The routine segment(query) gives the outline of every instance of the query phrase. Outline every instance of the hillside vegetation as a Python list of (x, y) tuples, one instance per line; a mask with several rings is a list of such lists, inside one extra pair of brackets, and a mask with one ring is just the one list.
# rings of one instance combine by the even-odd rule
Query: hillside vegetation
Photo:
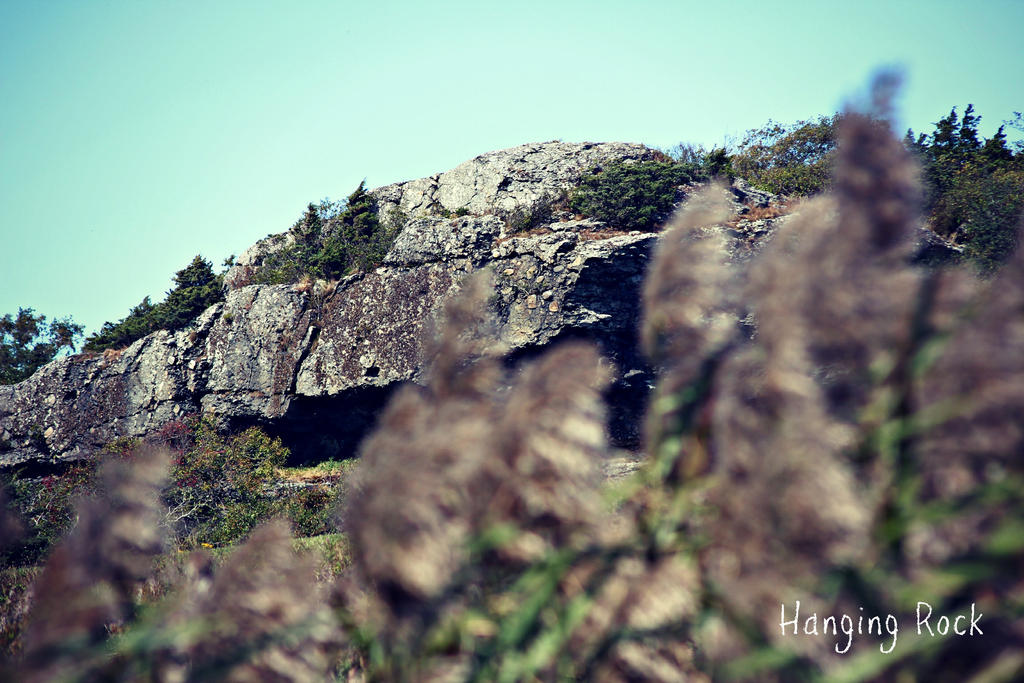
[[(1020, 112), (1005, 123), (987, 140), (977, 132), (981, 118), (969, 104), (960, 118), (955, 107), (935, 124), (934, 132), (916, 134), (910, 129), (903, 143), (921, 167), (924, 192), (923, 207), (928, 226), (938, 234), (964, 247), (967, 257), (983, 272), (990, 273), (1009, 257), (1016, 245), (1016, 225), (1024, 205), (1024, 140), (1009, 146), (1005, 132), (1008, 126), (1024, 133)], [(771, 122), (746, 134), (731, 157), (731, 167), (737, 175), (766, 190), (785, 195), (810, 196), (832, 188), (841, 114), (785, 125)]]
[[(316, 536), (334, 531), (333, 511), (345, 490), (342, 473), (351, 467), (352, 461), (294, 487), (291, 473), (284, 467), (290, 453), (286, 447), (256, 426), (227, 437), (218, 433), (210, 419), (191, 415), (183, 420), (171, 421), (146, 441), (123, 437), (107, 445), (103, 460), (130, 459), (138, 448), (155, 446), (164, 450), (173, 457), (160, 501), (167, 509), (161, 525), (172, 546), (182, 551), (202, 547), (224, 547), (241, 540), (261, 522), (281, 514), (290, 520), (293, 532), (301, 536)], [(0, 549), (0, 564), (7, 566), (30, 566), (43, 560), (58, 540), (76, 526), (75, 499), (94, 499), (103, 495), (98, 458), (78, 461), (60, 473), (33, 477), (16, 470), (0, 473), (0, 480), (8, 490), (8, 508), (26, 522), (19, 539)]]

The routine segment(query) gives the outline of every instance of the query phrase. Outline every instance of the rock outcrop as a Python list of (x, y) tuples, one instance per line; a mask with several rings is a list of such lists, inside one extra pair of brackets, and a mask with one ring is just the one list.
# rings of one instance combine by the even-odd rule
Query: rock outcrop
[[(288, 233), (261, 241), (245, 252), (229, 275), (227, 299), (204, 312), (190, 329), (154, 333), (118, 353), (82, 354), (56, 360), (19, 385), (0, 386), (0, 467), (23, 463), (59, 463), (92, 454), (117, 437), (150, 435), (170, 421), (191, 413), (209, 413), (229, 430), (257, 423), (282, 436), (299, 459), (350, 456), (394, 387), (421, 376), (425, 341), (446, 299), (456, 293), (469, 275), (485, 267), (492, 270), (496, 289), (490, 302), (512, 363), (533, 355), (555, 341), (569, 337), (593, 339), (619, 370), (619, 381), (612, 390), (612, 434), (622, 444), (636, 443), (636, 424), (653, 376), (636, 351), (639, 289), (656, 234), (610, 230), (595, 221), (561, 218), (525, 235), (510, 234), (509, 217), (529, 212), (563, 193), (593, 167), (613, 161), (652, 159), (657, 153), (641, 145), (545, 143), (485, 154), (443, 174), (373, 190), (383, 215), (399, 216), (403, 226), (381, 267), (334, 283), (244, 286), (246, 275), (269, 253), (290, 241)], [(772, 218), (753, 229), (740, 223), (728, 228), (739, 259), (772, 231)], [(770, 199), (742, 186), (735, 191), (738, 212)], [(452, 212), (470, 214), (448, 219)]]
[(525, 145), (482, 155), (464, 163), (449, 171), (426, 178), (382, 187), (374, 191), (384, 216), (394, 209), (408, 216), (463, 209), (473, 214), (493, 214), (505, 216), (530, 208), (577, 184), (584, 174), (609, 162), (640, 161), (659, 157), (659, 153), (642, 145), (625, 143), (572, 143), (551, 142)]

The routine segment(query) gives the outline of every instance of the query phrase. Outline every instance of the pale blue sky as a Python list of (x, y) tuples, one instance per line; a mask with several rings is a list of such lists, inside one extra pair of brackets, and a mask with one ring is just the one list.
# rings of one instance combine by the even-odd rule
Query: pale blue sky
[(976, 104), (985, 135), (1024, 106), (1023, 1), (930, 2), (767, 2), (763, 0), (716, 2), (397, 2), (47, 2), (0, 0), (0, 315), (26, 305), (50, 316), (71, 314), (90, 331), (121, 317), (147, 294), (162, 300), (172, 275), (200, 252), (216, 264), (269, 233), (287, 229), (309, 201), (346, 196), (365, 177), (370, 187), (428, 175), (490, 150), (541, 140), (637, 141), (664, 148), (684, 140), (711, 145), (772, 119), (787, 122), (833, 112), (882, 65), (902, 65), (907, 77), (902, 102), (903, 123), (925, 130), (954, 105)]

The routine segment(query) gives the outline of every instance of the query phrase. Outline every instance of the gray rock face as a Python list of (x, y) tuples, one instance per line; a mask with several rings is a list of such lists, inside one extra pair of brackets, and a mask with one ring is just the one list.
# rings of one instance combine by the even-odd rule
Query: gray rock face
[(448, 172), (417, 180), (385, 186), (374, 191), (384, 216), (395, 209), (410, 217), (442, 210), (455, 211), (462, 208), (473, 214), (493, 214), (504, 215), (535, 204), (577, 184), (582, 176), (596, 166), (611, 162), (650, 160), (656, 156), (656, 152), (640, 144), (620, 143), (572, 143), (550, 142), (524, 145), (485, 154), (463, 163)]
[(449, 220), (434, 216), (416, 218), (408, 221), (397, 237), (383, 264), (387, 266), (415, 266), (427, 263), (460, 259), (472, 259), (479, 263), (485, 262), (490, 257), (490, 247), (505, 229), (505, 222), (492, 215), (478, 218), (465, 218)]
[(730, 191), (737, 202), (744, 206), (738, 211), (744, 212), (747, 207), (766, 207), (779, 200), (777, 196), (769, 192), (755, 188), (741, 178), (736, 178), (733, 183)]
[[(67, 461), (94, 453), (119, 436), (146, 436), (186, 414), (201, 412), (215, 416), (226, 429), (259, 424), (282, 436), (300, 458), (354, 455), (357, 443), (392, 390), (401, 382), (418, 380), (424, 364), (424, 344), (444, 304), (473, 272), (491, 269), (496, 287), (490, 303), (512, 363), (527, 358), (559, 339), (584, 337), (595, 341), (619, 369), (622, 378), (612, 391), (613, 435), (624, 445), (636, 442), (636, 420), (653, 377), (637, 352), (639, 290), (655, 234), (602, 232), (602, 225), (591, 220), (561, 220), (525, 236), (507, 235), (503, 217), (565, 190), (594, 166), (612, 161), (649, 159), (656, 153), (638, 144), (547, 143), (528, 145), (480, 156), (444, 174), (374, 190), (384, 212), (392, 208), (409, 216), (381, 268), (331, 284), (230, 287), (225, 301), (210, 308), (188, 330), (154, 333), (120, 352), (58, 359), (21, 384), (0, 387), (0, 465)], [(288, 233), (259, 242), (239, 259), (241, 266), (258, 264), (263, 255), (288, 243)], [(437, 214), (462, 208), (476, 214), (447, 219)]]
[(195, 382), (195, 369), (202, 365), (203, 346), (200, 342), (208, 336), (221, 307), (217, 305), (205, 312), (191, 329), (173, 334), (161, 331), (141, 339), (119, 353), (85, 354), (55, 360), (18, 385), (0, 386), (0, 464), (7, 465), (30, 461), (53, 461), (78, 458), (91, 453), (118, 436), (150, 433), (185, 412), (195, 412), (193, 398), (201, 389)]

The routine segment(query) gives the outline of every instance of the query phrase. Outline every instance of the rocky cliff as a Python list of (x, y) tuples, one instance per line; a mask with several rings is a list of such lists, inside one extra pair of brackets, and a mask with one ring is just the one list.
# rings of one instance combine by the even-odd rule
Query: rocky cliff
[[(636, 350), (638, 290), (656, 234), (623, 231), (556, 211), (524, 235), (510, 229), (573, 186), (591, 168), (612, 162), (651, 159), (658, 153), (638, 144), (544, 143), (485, 154), (442, 174), (373, 190), (382, 216), (399, 221), (397, 237), (382, 266), (337, 282), (294, 285), (246, 285), (248, 275), (271, 252), (290, 242), (289, 233), (264, 239), (245, 252), (227, 276), (227, 300), (206, 310), (190, 328), (176, 332), (158, 331), (118, 353), (82, 354), (54, 361), (20, 384), (0, 387), (0, 465), (57, 463), (89, 455), (117, 437), (150, 435), (170, 421), (191, 413), (212, 414), (226, 430), (259, 424), (283, 438), (299, 460), (350, 456), (393, 389), (402, 382), (418, 380), (424, 363), (424, 342), (443, 304), (471, 273), (488, 267), (496, 284), (491, 304), (512, 364), (565, 337), (593, 339), (620, 371), (612, 392), (612, 435), (623, 445), (635, 444), (637, 423), (652, 376)], [(733, 258), (744, 259), (771, 233), (776, 218), (754, 221), (738, 219), (725, 227)], [(739, 185), (730, 191), (737, 213), (768, 203), (772, 198)]]

